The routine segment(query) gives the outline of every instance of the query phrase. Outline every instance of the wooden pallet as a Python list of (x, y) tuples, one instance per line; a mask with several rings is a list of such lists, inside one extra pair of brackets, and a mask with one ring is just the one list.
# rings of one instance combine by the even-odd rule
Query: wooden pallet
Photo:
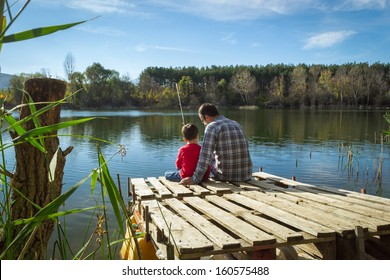
[(133, 197), (140, 211), (148, 209), (150, 221), (150, 233), (157, 247), (162, 251), (174, 247), (174, 259), (193, 259), (218, 255), (243, 253), (247, 256), (259, 256), (258, 252), (268, 252), (266, 256), (275, 256), (276, 249), (292, 248), (314, 258), (327, 259), (352, 259), (368, 257), (364, 249), (365, 241), (370, 240), (390, 245), (390, 199), (383, 198), (332, 188), (313, 186), (262, 172), (255, 172), (251, 181), (227, 183), (210, 180), (197, 185), (183, 186), (162, 177), (156, 178), (150, 177), (145, 180), (141, 178), (132, 179), (134, 193)]

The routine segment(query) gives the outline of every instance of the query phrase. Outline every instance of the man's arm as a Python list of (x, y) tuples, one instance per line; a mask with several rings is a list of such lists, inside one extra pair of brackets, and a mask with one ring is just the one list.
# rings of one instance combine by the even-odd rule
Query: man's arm
[(191, 176), (192, 182), (193, 183), (198, 183), (203, 179), (204, 175), (208, 168), (212, 159), (216, 144), (217, 140), (217, 136), (215, 127), (213, 127), (210, 123), (206, 128), (202, 145), (199, 158), (196, 169), (192, 177)]

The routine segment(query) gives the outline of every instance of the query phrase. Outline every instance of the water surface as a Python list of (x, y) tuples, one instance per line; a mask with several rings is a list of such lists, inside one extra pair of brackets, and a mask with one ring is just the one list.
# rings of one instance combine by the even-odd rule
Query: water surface
[[(220, 110), (224, 115), (237, 121), (243, 126), (248, 138), (255, 172), (261, 167), (264, 172), (287, 178), (296, 177), (298, 181), (311, 184), (357, 191), (364, 187), (369, 194), (390, 198), (390, 166), (389, 162), (390, 148), (389, 144), (382, 145), (380, 141), (382, 131), (389, 128), (383, 117), (384, 111), (331, 111), (277, 110)], [(60, 130), (60, 144), (63, 150), (70, 146), (74, 146), (73, 150), (67, 157), (65, 169), (63, 190), (67, 190), (87, 175), (98, 166), (97, 145), (101, 148), (105, 157), (110, 160), (108, 164), (111, 173), (115, 180), (118, 173), (121, 181), (122, 191), (126, 195), (128, 178), (142, 178), (162, 176), (166, 170), (174, 170), (178, 150), (183, 143), (181, 135), (182, 118), (179, 110), (166, 111), (144, 110), (100, 111), (80, 111), (62, 110), (62, 119), (67, 120), (76, 118), (96, 116), (95, 120), (78, 126)], [(91, 211), (67, 216), (66, 225), (68, 236), (75, 248), (79, 248), (91, 218)], [(78, 189), (65, 205), (65, 209), (82, 208), (95, 205), (100, 199), (97, 189), (92, 196), (89, 181)], [(196, 111), (184, 111), (184, 121), (196, 123), (200, 130), (200, 141), (202, 141), (204, 127), (198, 118)], [(7, 152), (7, 164), (11, 170), (14, 163), (12, 152)], [(126, 154), (117, 155), (120, 145), (125, 147)], [(381, 180), (376, 176), (379, 167), (382, 172)], [(96, 139), (108, 140), (112, 144), (96, 141)], [(352, 155), (352, 160), (348, 161), (348, 152)]]

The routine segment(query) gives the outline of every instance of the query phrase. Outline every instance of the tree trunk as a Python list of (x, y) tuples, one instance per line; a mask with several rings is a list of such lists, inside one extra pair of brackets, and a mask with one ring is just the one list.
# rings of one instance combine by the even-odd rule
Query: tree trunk
[[(19, 144), (14, 146), (16, 161), (16, 170), (11, 183), (12, 190), (17, 189), (23, 196), (13, 190), (12, 196), (11, 219), (13, 221), (34, 216), (39, 210), (30, 201), (42, 208), (59, 196), (62, 190), (62, 184), (65, 162), (65, 155), (59, 147), (59, 141), (56, 131), (51, 133), (44, 138), (44, 145), (47, 152), (46, 154), (42, 152), (28, 143)], [(20, 244), (14, 252), (15, 258), (30, 259), (44, 259), (49, 239), (54, 229), (54, 220), (45, 220), (39, 227), (35, 229), (29, 239), (27, 244)], [(45, 78), (26, 80), (25, 89), (35, 103), (44, 102), (54, 102), (63, 98), (66, 90), (66, 83), (59, 80)], [(57, 106), (39, 116), (40, 127), (59, 123), (61, 107)], [(49, 180), (49, 163), (57, 151), (57, 163), (54, 180)], [(31, 114), (29, 106), (24, 105), (21, 110), (19, 118), (23, 119)], [(28, 131), (35, 128), (34, 122), (30, 121), (24, 124), (24, 128)], [(37, 111), (48, 104), (36, 104)], [(21, 227), (15, 228), (14, 237), (21, 229)], [(16, 133), (12, 132), (11, 135), (14, 140), (17, 136)], [(23, 103), (28, 103), (28, 99), (24, 96)], [(29, 201), (25, 200), (24, 195)]]

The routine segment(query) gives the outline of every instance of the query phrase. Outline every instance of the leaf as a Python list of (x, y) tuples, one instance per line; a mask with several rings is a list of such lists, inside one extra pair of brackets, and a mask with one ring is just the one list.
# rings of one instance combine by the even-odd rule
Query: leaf
[[(5, 31), (6, 25), (6, 18), (7, 17), (3, 16), (1, 22), (1, 27), (0, 32), (1, 34), (4, 29)], [(2, 43), (0, 39), (0, 52), (2, 48)]]
[(54, 33), (58, 31), (64, 30), (72, 27), (86, 22), (90, 20), (86, 20), (84, 21), (83, 21), (72, 23), (67, 24), (50, 26), (46, 27), (42, 27), (29, 30), (5, 36), (2, 38), (0, 38), (0, 43), (9, 43), (21, 41), (35, 38), (47, 35)]
[[(65, 100), (70, 97), (69, 96), (55, 102), (49, 102), (48, 105), (42, 108), (37, 111), (31, 112), (31, 114), (16, 122), (6, 128), (6, 130), (10, 130), (14, 128), (14, 126), (19, 126), (39, 116), (53, 108), (63, 103), (65, 103)], [(21, 106), (29, 106), (31, 109), (31, 105), (29, 104), (24, 104), (17, 106), (12, 109), (8, 112), (10, 114), (14, 111), (19, 110)]]
[[(37, 115), (34, 114), (37, 112), (35, 104), (32, 99), (30, 95), (28, 94), (27, 93), (29, 101), (29, 106), (32, 117), (33, 115), (32, 119), (35, 127), (40, 127), (40, 123)], [(44, 142), (43, 139), (39, 139), (41, 145), (44, 146)]]
[(20, 135), (18, 132), (19, 136), (19, 137), (15, 138), (14, 141), (18, 141), (25, 140), (29, 141), (30, 139), (34, 139), (34, 137), (41, 137), (45, 135), (54, 131), (71, 126), (74, 126), (95, 119), (95, 117), (88, 117), (90, 118), (86, 118), (68, 121), (42, 127), (37, 128), (27, 131), (24, 133)]
[(97, 169), (93, 169), (92, 173), (91, 182), (91, 192), (93, 195), (96, 185), (99, 174), (99, 171)]
[(37, 221), (40, 222), (47, 219), (52, 219), (72, 214), (75, 214), (96, 209), (99, 206), (91, 206), (93, 207), (88, 207), (80, 209), (80, 208), (73, 209), (54, 213), (48, 215), (43, 217), (43, 216), (16, 220), (10, 223), (10, 225), (15, 226), (24, 225), (33, 222)]
[[(5, 114), (3, 117), (10, 125), (15, 131), (18, 135), (24, 135), (28, 132), (20, 125), (18, 125), (18, 123), (15, 118), (11, 117), (13, 116), (9, 114)], [(37, 141), (34, 139), (32, 139), (26, 138), (26, 142), (27, 141), (32, 145), (44, 153), (46, 153), (46, 150), (43, 145), (42, 145)], [(17, 137), (18, 138), (21, 136)]]
[(123, 202), (123, 201), (120, 196), (119, 192), (109, 172), (106, 161), (99, 148), (98, 152), (99, 162), (101, 166), (101, 175), (102, 184), (106, 189), (108, 194), (117, 220), (117, 223), (120, 228), (120, 233), (124, 236), (125, 236), (125, 232), (122, 218), (120, 208), (126, 213), (126, 207)]
[(59, 149), (60, 148), (58, 148), (50, 162), (49, 167), (49, 171), (48, 178), (50, 183), (54, 181), (55, 177), (55, 172), (57, 164), (57, 157)]

